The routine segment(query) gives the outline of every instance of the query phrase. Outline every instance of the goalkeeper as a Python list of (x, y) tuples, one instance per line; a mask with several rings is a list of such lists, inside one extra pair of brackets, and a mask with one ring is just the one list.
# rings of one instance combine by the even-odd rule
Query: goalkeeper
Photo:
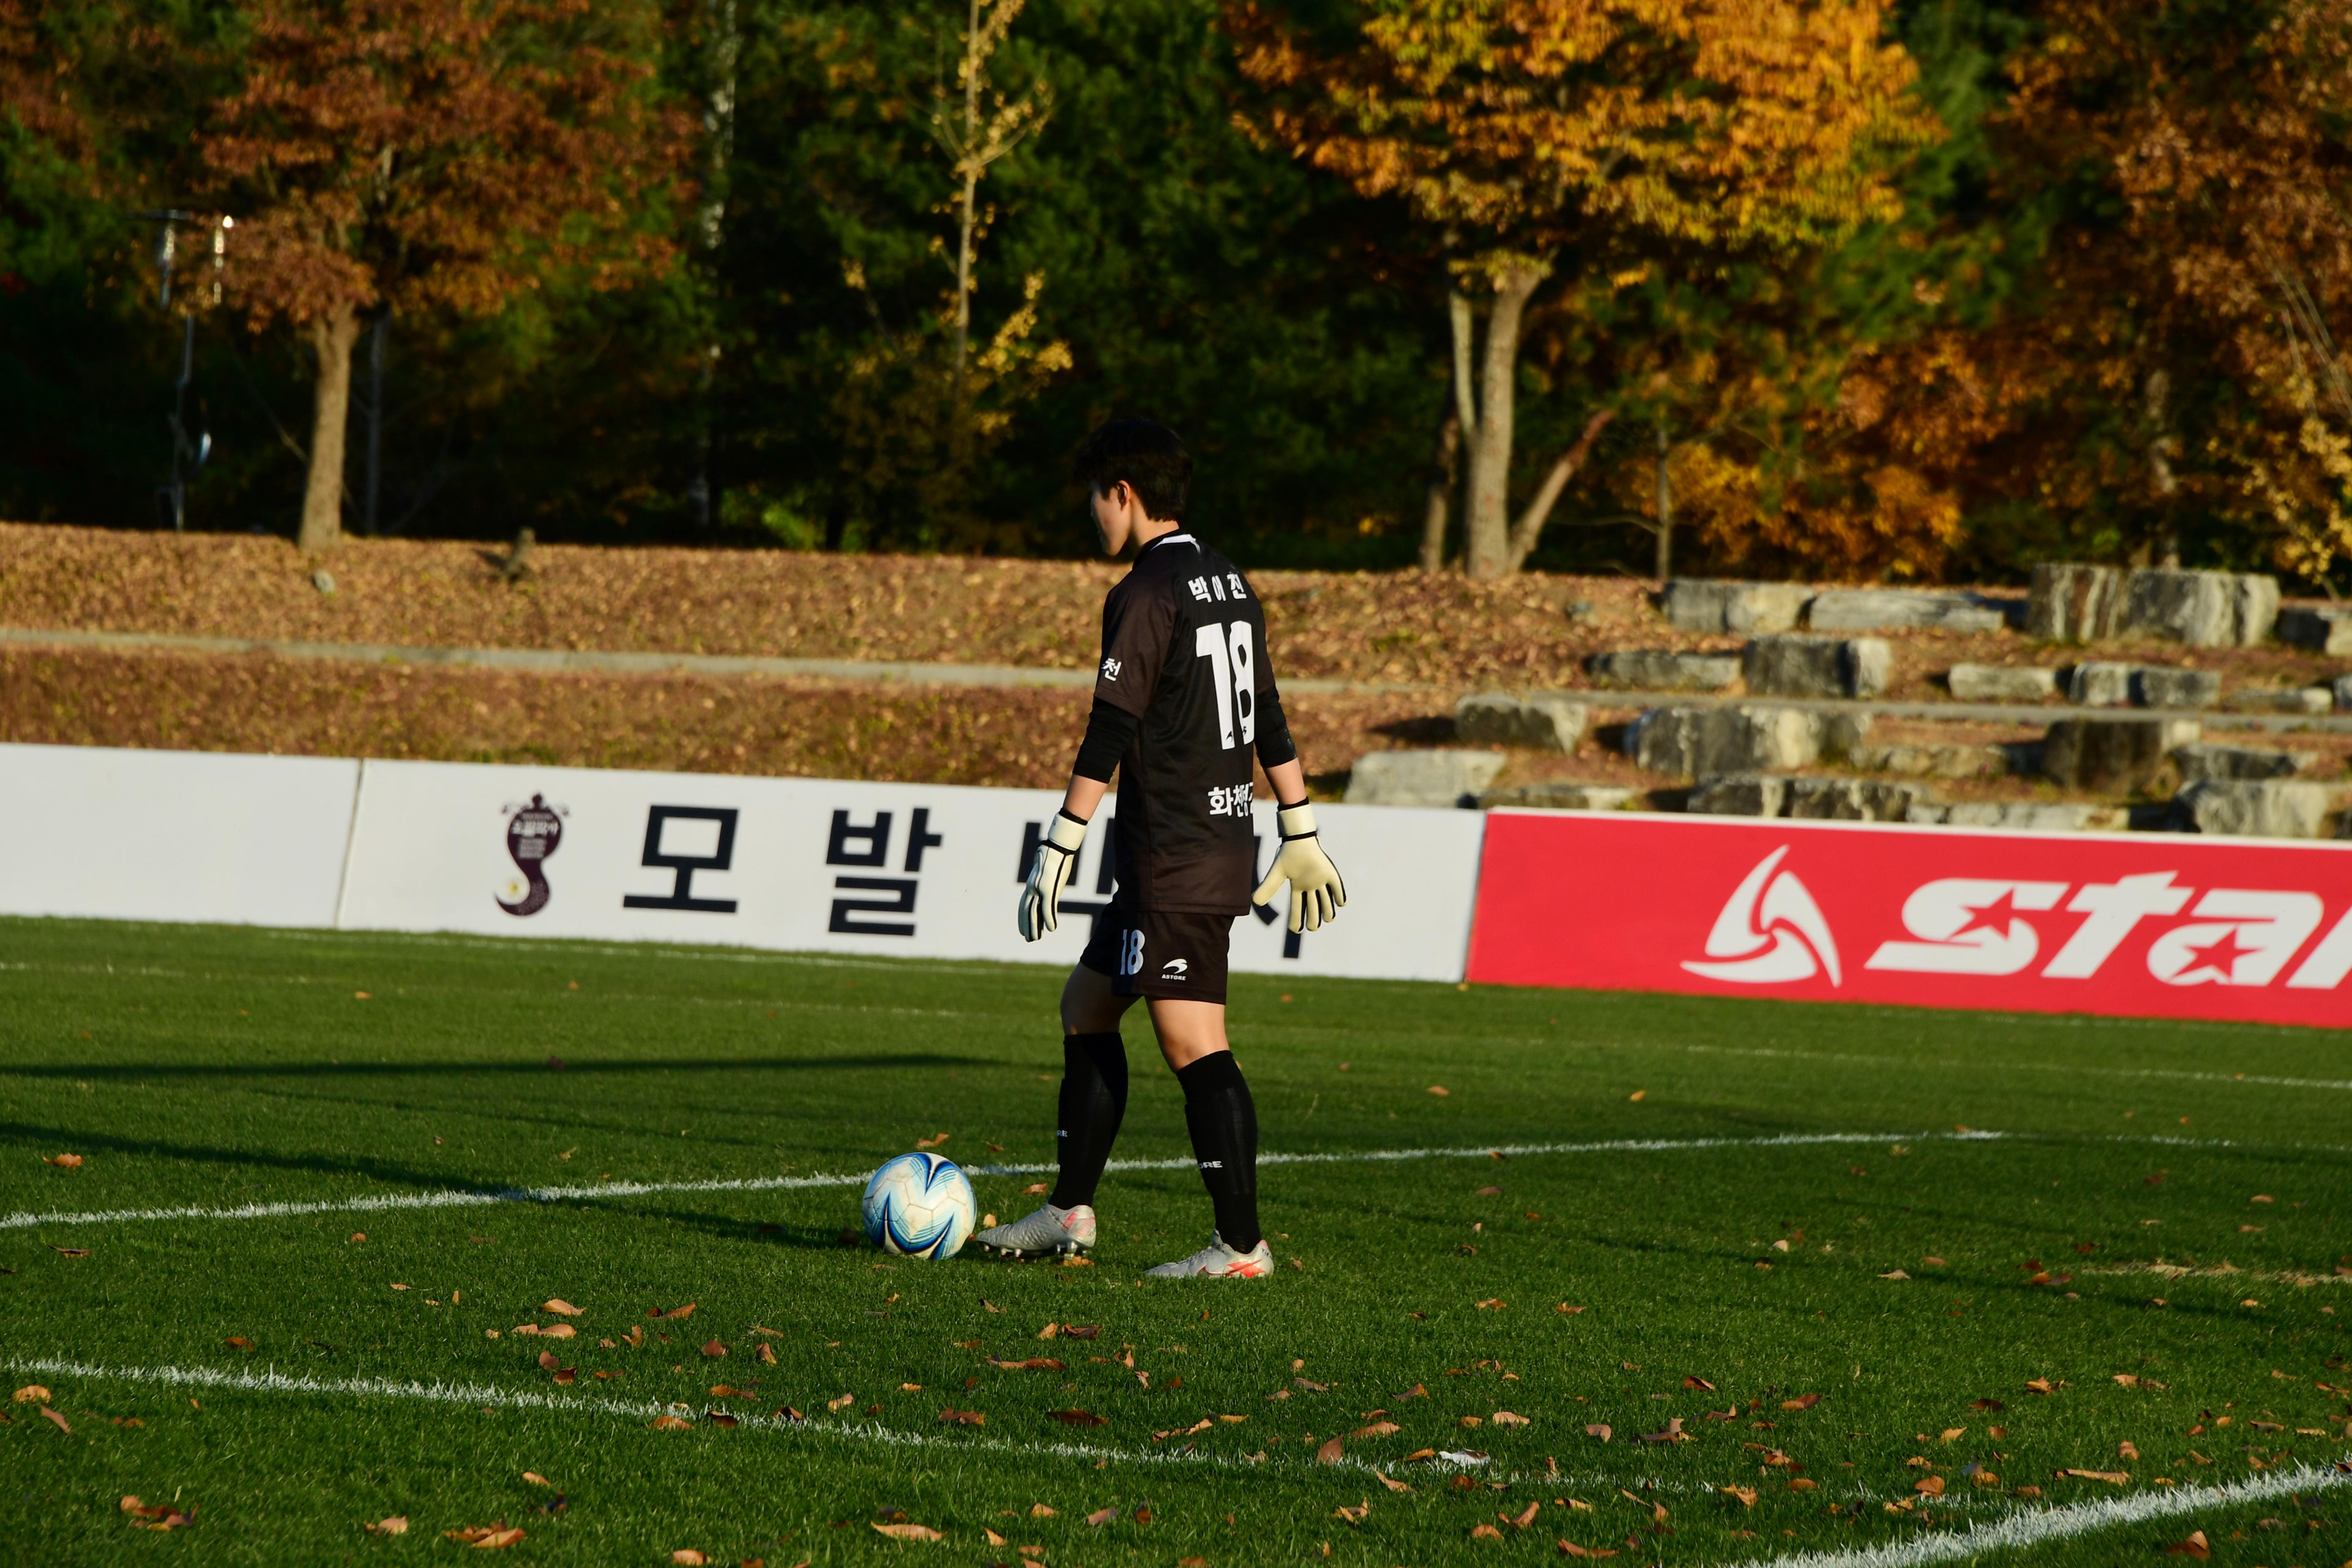
[[(1021, 934), (1031, 942), (1057, 928), (1059, 896), (1116, 768), (1121, 784), (1113, 847), (1116, 889), (1062, 993), (1066, 1069), (1059, 1094), (1058, 1181), (1045, 1207), (1022, 1220), (979, 1233), (981, 1245), (1022, 1257), (1087, 1251), (1097, 1238), (1093, 1198), (1123, 1117), (1129, 1080), (1119, 1020), (1138, 996), (1146, 999), (1162, 1053), (1183, 1090), (1192, 1150), (1213, 1205), (1215, 1231), (1202, 1251), (1150, 1270), (1154, 1277), (1258, 1278), (1273, 1268), (1255, 1201), (1256, 1125), (1253, 1100), (1224, 1033), (1230, 922), (1290, 884), (1289, 930), (1317, 930), (1347, 902), (1341, 878), (1318, 842), (1301, 764), (1287, 731), (1265, 649), (1263, 609), (1241, 572), (1181, 526), (1193, 462), (1172, 431), (1147, 420), (1127, 418), (1095, 430), (1076, 459), (1098, 541), (1106, 555), (1137, 546), (1133, 566), (1105, 600), (1102, 654), (1091, 714), (1061, 809), (1039, 847), (1017, 910)], [(1270, 872), (1254, 893), (1253, 755), (1264, 765), (1277, 805), (1281, 841)]]

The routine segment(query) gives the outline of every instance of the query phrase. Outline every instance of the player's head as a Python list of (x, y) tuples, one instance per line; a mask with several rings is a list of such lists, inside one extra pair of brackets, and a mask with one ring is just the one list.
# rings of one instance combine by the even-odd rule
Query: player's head
[(1194, 461), (1174, 431), (1156, 422), (1138, 417), (1112, 420), (1094, 429), (1081, 447), (1076, 461), (1076, 476), (1097, 495), (1108, 494), (1118, 485), (1126, 484), (1149, 518), (1159, 522), (1182, 520)]

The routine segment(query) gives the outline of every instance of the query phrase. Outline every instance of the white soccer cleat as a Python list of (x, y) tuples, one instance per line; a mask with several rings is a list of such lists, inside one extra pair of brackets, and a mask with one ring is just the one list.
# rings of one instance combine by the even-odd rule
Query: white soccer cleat
[(1209, 1246), (1188, 1258), (1148, 1269), (1148, 1277), (1167, 1279), (1215, 1278), (1252, 1279), (1271, 1276), (1275, 1266), (1269, 1245), (1263, 1238), (1252, 1251), (1244, 1254), (1225, 1245), (1214, 1233)]
[(1024, 1219), (981, 1231), (973, 1239), (985, 1248), (1023, 1258), (1081, 1254), (1096, 1246), (1098, 1221), (1092, 1206), (1084, 1205), (1061, 1209), (1049, 1203)]

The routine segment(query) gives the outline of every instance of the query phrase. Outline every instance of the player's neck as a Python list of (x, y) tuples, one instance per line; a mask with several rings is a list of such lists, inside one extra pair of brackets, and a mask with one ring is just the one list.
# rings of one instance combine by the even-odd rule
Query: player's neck
[(1159, 520), (1145, 518), (1138, 524), (1133, 536), (1138, 556), (1160, 540), (1183, 531), (1183, 524), (1178, 520)]

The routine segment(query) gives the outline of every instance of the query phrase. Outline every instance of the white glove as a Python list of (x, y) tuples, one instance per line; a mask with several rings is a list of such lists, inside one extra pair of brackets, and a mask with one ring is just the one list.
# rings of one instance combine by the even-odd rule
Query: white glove
[(1304, 803), (1277, 810), (1281, 847), (1266, 877), (1252, 895), (1253, 904), (1267, 904), (1286, 880), (1291, 889), (1287, 927), (1290, 931), (1313, 931), (1336, 919), (1336, 910), (1348, 902), (1340, 873), (1320, 846), (1310, 805)]
[(1040, 843), (1017, 907), (1017, 924), (1024, 940), (1034, 942), (1045, 933), (1057, 931), (1057, 904), (1084, 842), (1087, 825), (1065, 812), (1057, 812)]

